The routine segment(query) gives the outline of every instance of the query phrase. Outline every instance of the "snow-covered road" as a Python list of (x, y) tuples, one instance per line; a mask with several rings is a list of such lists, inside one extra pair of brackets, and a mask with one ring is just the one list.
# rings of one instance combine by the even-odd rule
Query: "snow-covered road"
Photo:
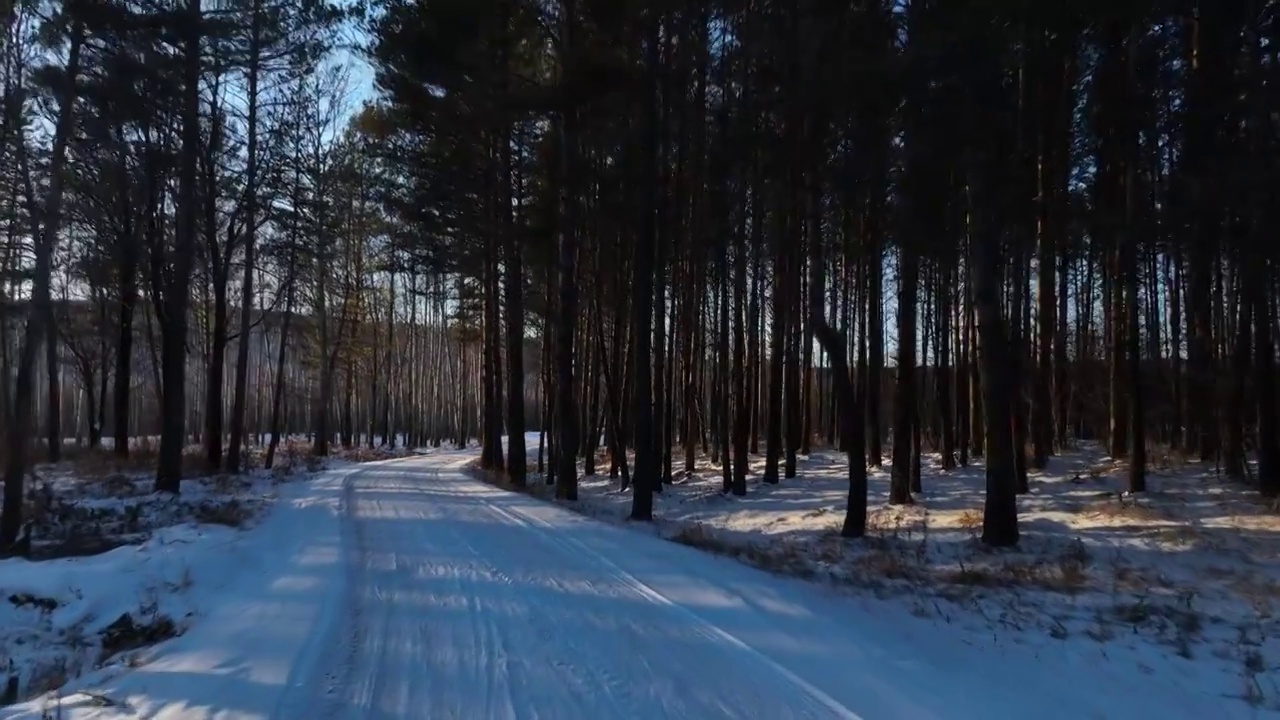
[[(463, 474), (469, 455), (448, 453), (342, 471), (291, 491), (252, 542), (230, 556), (243, 570), (206, 617), (139, 668), (78, 683), (120, 703), (100, 708), (87, 695), (66, 698), (62, 716), (78, 720), (97, 718), (337, 720), (469, 719), (854, 718), (1124, 717), (1130, 709), (1063, 681), (1061, 659), (1049, 670), (1015, 648), (1012, 657), (993, 658), (989, 647), (967, 658), (962, 647), (896, 626), (900, 616), (877, 617), (849, 598), (809, 583), (787, 580), (651, 536), (593, 521), (535, 499), (499, 491)], [(34, 705), (3, 718), (40, 717)]]
[[(747, 626), (769, 628), (774, 613), (749, 607), (722, 589), (698, 588), (693, 578), (715, 579), (714, 570), (688, 567), (688, 554), (658, 542), (583, 523), (427, 463), (359, 473), (349, 478), (345, 492), (351, 573), (341, 611), (321, 633), (326, 660), (300, 682), (283, 707), (283, 716), (303, 718), (554, 718), (558, 719), (768, 717), (857, 718), (838, 700), (699, 612), (723, 613), (731, 605), (752, 616)], [(627, 571), (616, 558), (653, 549), (660, 548), (671, 572), (690, 575), (674, 598)], [(913, 703), (891, 693), (892, 706), (910, 713)]]

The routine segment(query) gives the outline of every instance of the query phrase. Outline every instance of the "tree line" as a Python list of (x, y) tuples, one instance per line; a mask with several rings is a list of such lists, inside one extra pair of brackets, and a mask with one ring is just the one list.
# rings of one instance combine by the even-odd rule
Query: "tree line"
[(633, 493), (633, 519), (651, 519), (654, 493), (705, 454), (722, 468), (725, 492), (745, 494), (749, 457), (764, 445), (764, 483), (795, 475), (797, 459), (819, 441), (849, 454), (849, 503), (842, 534), (856, 538), (866, 532), (867, 472), (891, 448), (890, 503), (910, 503), (922, 489), (922, 451), (937, 451), (943, 471), (982, 457), (987, 471), (983, 540), (998, 547), (1018, 541), (1017, 496), (1029, 490), (1028, 469), (1042, 468), (1074, 438), (1099, 440), (1128, 463), (1129, 490), (1146, 489), (1148, 447), (1160, 446), (1220, 464), (1228, 477), (1252, 479), (1266, 496), (1277, 495), (1275, 202), (1277, 119), (1276, 2), (1175, 0), (988, 2), (957, 0), (608, 2), (589, 0), (410, 3), (376, 2), (368, 18), (383, 120), (411, 207), (432, 207), (426, 217), (407, 213), (420, 245), (440, 254), (483, 295), (483, 463), (525, 483), (518, 343), (531, 316), (542, 325), (552, 461), (547, 476), (560, 498), (575, 498), (579, 457), (590, 475), (599, 449)]
[[(983, 540), (998, 547), (1018, 542), (1017, 496), (1073, 439), (1096, 439), (1128, 463), (1129, 490), (1144, 491), (1150, 450), (1180, 452), (1277, 496), (1275, 341), (1280, 294), (1274, 245), (1278, 118), (1276, 2), (1198, 0), (861, 0), (651, 0), (376, 0), (356, 5), (258, 0), (27, 0), (5, 13), (3, 150), (6, 476), (0, 548), (18, 537), (24, 474), (38, 448), (56, 457), (67, 425), (60, 385), (72, 380), (92, 446), (110, 426), (115, 453), (158, 419), (158, 490), (178, 491), (184, 446), (197, 436), (206, 468), (240, 469), (247, 444), (305, 431), (320, 455), (333, 443), (480, 441), (482, 465), (528, 483), (527, 428), (546, 432), (537, 461), (560, 498), (576, 498), (578, 474), (607, 470), (633, 493), (633, 519), (652, 519), (653, 495), (705, 456), (721, 469), (725, 493), (746, 494), (751, 456), (764, 452), (763, 483), (795, 476), (798, 459), (820, 445), (848, 453), (847, 538), (866, 532), (868, 468), (891, 462), (890, 503), (909, 503), (924, 490), (931, 453), (944, 471), (982, 459), (987, 474)], [(360, 105), (351, 98), (350, 53), (374, 69), (373, 97)]]
[[(477, 425), (470, 393), (479, 364), (444, 275), (409, 260), (384, 215), (379, 178), (389, 171), (370, 150), (355, 97), (360, 87), (347, 50), (352, 10), (319, 0), (137, 0), (24, 0), (0, 5), (3, 109), (0, 119), (0, 318), (5, 481), (0, 552), (12, 546), (22, 531), (26, 475), (35, 459), (59, 460), (68, 439), (121, 456), (156, 451), (156, 489), (176, 493), (186, 472), (236, 472), (246, 467), (249, 444), (263, 446), (269, 468), (283, 438), (304, 432), (321, 455), (333, 444), (439, 443)], [(200, 445), (199, 457), (183, 457), (192, 442)]]

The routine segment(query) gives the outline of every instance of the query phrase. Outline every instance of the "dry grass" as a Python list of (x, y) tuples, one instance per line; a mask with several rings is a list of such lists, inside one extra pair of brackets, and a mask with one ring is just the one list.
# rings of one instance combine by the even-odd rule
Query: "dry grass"
[(878, 543), (867, 545), (862, 552), (854, 554), (848, 564), (853, 573), (847, 578), (851, 584), (863, 584), (885, 580), (919, 583), (926, 579), (927, 573), (918, 564), (913, 556), (904, 550), (903, 546)]
[(32, 669), (25, 682), (23, 692), (27, 697), (35, 697), (62, 687), (71, 679), (67, 658), (63, 657), (37, 665)]
[(933, 574), (933, 577), (949, 584), (993, 588), (1032, 588), (1068, 594), (1078, 594), (1086, 589), (1089, 577), (1086, 569), (1087, 559), (1074, 551), (1068, 551), (1054, 559), (1043, 561), (1018, 559), (987, 565), (969, 565), (961, 562), (958, 568), (945, 569)]
[(969, 534), (971, 538), (976, 540), (980, 535), (983, 524), (983, 515), (979, 510), (967, 509), (962, 511), (956, 519), (956, 525)]
[(1146, 456), (1149, 469), (1164, 473), (1176, 472), (1185, 468), (1191, 459), (1183, 450), (1173, 448), (1166, 444), (1148, 442)]
[(1110, 566), (1110, 590), (1113, 594), (1150, 592), (1152, 589), (1169, 590), (1169, 580), (1150, 568), (1140, 568), (1117, 561)]
[[(837, 526), (831, 526), (807, 543), (776, 535), (767, 542), (746, 543), (718, 533), (713, 526), (697, 523), (681, 525), (668, 539), (723, 555), (735, 557), (771, 571), (809, 578), (830, 569), (832, 577), (843, 584), (879, 587), (891, 582), (918, 589), (931, 588), (945, 595), (955, 595), (949, 588), (1020, 588), (1076, 595), (1091, 589), (1093, 560), (1086, 545), (1079, 539), (1066, 544), (1011, 554), (990, 552), (974, 540), (965, 545), (951, 546), (941, 557), (932, 546), (930, 517), (920, 508), (880, 508), (869, 515), (868, 534), (860, 540), (841, 539)], [(973, 509), (948, 517), (948, 527), (958, 526), (975, 534), (981, 527), (981, 516)]]
[(732, 555), (737, 554), (739, 547), (727, 541), (708, 530), (706, 526), (700, 523), (681, 527), (669, 536), (670, 540), (688, 546), (710, 551), (719, 554)]
[(781, 542), (770, 544), (757, 543), (739, 544), (723, 538), (701, 524), (684, 525), (666, 538), (672, 541), (717, 554), (734, 557), (760, 569), (779, 574), (798, 577), (811, 577), (817, 573), (804, 547), (797, 543)]
[(1153, 505), (1147, 501), (1132, 497), (1120, 496), (1113, 496), (1084, 507), (1084, 511), (1096, 517), (1105, 517), (1120, 518), (1148, 522), (1160, 522), (1172, 520), (1171, 515), (1164, 509)]
[(331, 449), (331, 457), (342, 460), (358, 463), (370, 462), (387, 459), (396, 455), (396, 451), (380, 447), (371, 448), (363, 445), (347, 448), (339, 446)]
[(1205, 540), (1204, 533), (1196, 528), (1182, 525), (1163, 527), (1152, 531), (1152, 537), (1164, 545), (1191, 547)]
[[(61, 466), (73, 474), (91, 481), (109, 481), (121, 475), (132, 475), (154, 472), (158, 464), (159, 444), (150, 438), (140, 438), (131, 445), (127, 456), (122, 457), (107, 449), (70, 446), (65, 449), (60, 462)], [(208, 472), (199, 446), (188, 446), (183, 450), (182, 469), (184, 479), (206, 476)]]
[(197, 506), (194, 510), (194, 518), (198, 523), (220, 525), (233, 528), (240, 528), (246, 526), (257, 514), (258, 508), (242, 502), (237, 499), (233, 498), (224, 502), (207, 502)]
[[(975, 541), (983, 520), (981, 511), (971, 508), (953, 512), (932, 514), (922, 505), (878, 507), (868, 514), (866, 536), (856, 542), (842, 538), (834, 524), (807, 540), (777, 534), (763, 541), (748, 542), (719, 532), (711, 525), (699, 522), (681, 522), (662, 535), (668, 540), (713, 553), (734, 558), (773, 573), (808, 578), (823, 574), (843, 584), (878, 587), (892, 581), (918, 587), (931, 586), (1027, 588), (1075, 595), (1089, 587), (1091, 558), (1084, 544), (1078, 540), (1053, 550), (1010, 558), (990, 555)], [(930, 533), (935, 522), (945, 529), (963, 529), (975, 540), (952, 563), (941, 562), (932, 555)], [(503, 472), (484, 471), (474, 464), (470, 470), (477, 479), (499, 488), (552, 501), (553, 490), (534, 476), (524, 488), (515, 488)], [(591, 508), (579, 503), (565, 506), (590, 515)]]
[(895, 506), (888, 505), (872, 510), (868, 513), (866, 531), (868, 536), (884, 538), (893, 538), (912, 537), (923, 533), (927, 530), (928, 521), (926, 509), (920, 505)]
[(476, 479), (503, 490), (514, 492), (545, 500), (554, 500), (554, 486), (546, 485), (542, 478), (531, 474), (526, 478), (526, 484), (522, 487), (514, 486), (506, 472), (481, 469), (478, 460), (468, 466), (468, 472)]
[(129, 613), (123, 614), (103, 630), (100, 635), (100, 649), (99, 664), (120, 653), (154, 645), (177, 636), (180, 632), (177, 624), (169, 617), (158, 612), (154, 608), (143, 607), (139, 613), (140, 620)]
[[(301, 472), (315, 472), (323, 468), (324, 458), (315, 455), (309, 442), (287, 437), (277, 446), (271, 470), (273, 476), (277, 479), (284, 479)], [(266, 447), (257, 447), (250, 453), (251, 463), (260, 463), (265, 467)]]

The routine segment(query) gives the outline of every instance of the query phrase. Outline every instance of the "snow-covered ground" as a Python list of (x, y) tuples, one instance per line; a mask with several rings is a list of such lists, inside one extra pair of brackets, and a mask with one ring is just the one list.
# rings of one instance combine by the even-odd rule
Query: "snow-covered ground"
[(37, 700), (0, 712), (5, 720), (33, 720), (43, 713), (75, 720), (131, 718), (564, 718), (965, 718), (1252, 717), (1248, 704), (1213, 695), (1188, 672), (1146, 674), (1124, 654), (1105, 659), (1090, 646), (1063, 644), (1050, 649), (957, 630), (937, 618), (920, 617), (910, 605), (773, 575), (744, 564), (600, 522), (527, 496), (499, 491), (463, 473), (475, 455), (444, 451), (431, 456), (326, 473), (314, 481), (287, 485), (267, 519), (237, 542), (225, 584), (195, 572), (189, 592), (208, 596), (207, 609), (186, 633), (125, 662), (81, 677), (53, 699)]
[[(675, 482), (656, 498), (654, 526), (630, 526), (781, 574), (819, 580), (874, 604), (876, 614), (896, 608), (976, 646), (1027, 648), (1041, 657), (1069, 658), (1131, 683), (1135, 693), (1148, 694), (1157, 678), (1168, 679), (1214, 708), (1214, 715), (1280, 712), (1280, 512), (1253, 492), (1215, 476), (1213, 469), (1161, 455), (1148, 479), (1151, 491), (1137, 498), (1124, 494), (1124, 464), (1106, 458), (1096, 446), (1086, 445), (1053, 459), (1046, 471), (1031, 473), (1032, 493), (1020, 498), (1021, 547), (1011, 551), (991, 551), (980, 544), (984, 482), (982, 465), (942, 473), (936, 456), (924, 458), (923, 490), (912, 507), (887, 505), (889, 467), (871, 472), (870, 537), (852, 542), (838, 536), (847, 494), (844, 455), (820, 453), (800, 460), (798, 477), (771, 486), (759, 482), (764, 460), (754, 457), (747, 497), (722, 494), (720, 468), (700, 459), (695, 474), (686, 475), (677, 451)], [(626, 523), (632, 494), (618, 490), (618, 481), (603, 474), (582, 480), (575, 510), (609, 522)], [(533, 479), (533, 493), (548, 499), (550, 490)], [(1205, 717), (1182, 709), (1178, 717)]]
[[(575, 509), (498, 490), (464, 473), (475, 452), (431, 451), (421, 458), (349, 465), (309, 475), (305, 482), (273, 482), (263, 475), (240, 485), (245, 499), (261, 493), (267, 513), (251, 512), (240, 528), (188, 524), (151, 530), (146, 541), (90, 558), (0, 562), (0, 589), (21, 599), (0, 609), (0, 628), (19, 622), (35, 634), (18, 656), (74, 646), (77, 637), (90, 652), (81, 673), (58, 691), (0, 711), (0, 720), (170, 718), (1274, 718), (1276, 652), (1267, 601), (1274, 596), (1274, 509), (1191, 468), (1152, 477), (1154, 492), (1136, 502), (1118, 496), (1112, 467), (1086, 450), (1058, 460), (1023, 500), (1024, 548), (998, 554), (982, 550), (973, 539), (982, 490), (979, 468), (925, 476), (926, 491), (913, 509), (886, 509), (878, 472), (872, 538), (852, 542), (835, 535), (843, 504), (840, 460), (820, 456), (806, 459), (800, 476), (776, 486), (753, 485), (745, 498), (722, 497), (711, 467), (672, 486), (657, 500), (662, 521), (640, 533), (583, 515), (620, 522), (630, 499), (605, 478), (586, 479)], [(128, 632), (109, 636), (126, 648), (104, 657), (101, 632), (127, 612), (141, 642), (180, 635), (150, 647), (128, 649)], [(212, 482), (190, 485), (191, 502), (229, 492)], [(146, 637), (156, 617), (173, 620)]]
[[(146, 441), (134, 445), (134, 457), (121, 461), (105, 454), (68, 450), (69, 459), (59, 464), (36, 466), (31, 482), (25, 518), (32, 526), (31, 558), (0, 559), (0, 700), (37, 695), (102, 666), (126, 667), (145, 656), (147, 646), (184, 632), (219, 600), (218, 592), (249, 566), (259, 534), (252, 531), (272, 502), (297, 490), (288, 486), (313, 477), (324, 469), (351, 468), (354, 462), (392, 456), (405, 451), (337, 449), (333, 458), (312, 459), (302, 443), (283, 443), (273, 472), (257, 469), (245, 475), (193, 477), (185, 481), (180, 496), (153, 493)], [(260, 450), (253, 449), (250, 460), (261, 468)], [(197, 467), (198, 447), (187, 453)]]

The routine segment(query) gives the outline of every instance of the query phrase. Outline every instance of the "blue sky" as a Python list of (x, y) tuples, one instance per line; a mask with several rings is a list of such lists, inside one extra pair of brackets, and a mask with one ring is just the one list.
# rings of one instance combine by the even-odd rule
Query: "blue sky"
[(364, 31), (359, 22), (350, 22), (343, 29), (342, 46), (335, 52), (335, 62), (347, 65), (350, 71), (352, 112), (375, 97), (373, 69), (362, 56), (361, 47), (368, 44), (370, 38)]

